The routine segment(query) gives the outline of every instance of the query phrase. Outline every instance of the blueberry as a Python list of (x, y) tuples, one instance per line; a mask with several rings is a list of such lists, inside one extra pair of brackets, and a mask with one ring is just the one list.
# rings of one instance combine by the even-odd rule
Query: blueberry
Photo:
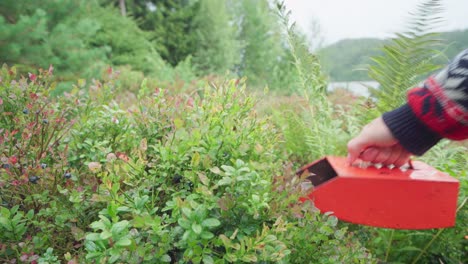
[(34, 183), (32, 184), (37, 184), (37, 182), (39, 179), (39, 177), (37, 176), (30, 176), (29, 178), (29, 182)]
[(71, 173), (68, 172), (64, 174), (64, 176), (66, 179), (70, 179), (72, 177)]
[(48, 124), (49, 123), (48, 119), (43, 119), (42, 122), (44, 124)]
[(23, 112), (23, 114), (29, 114), (29, 109), (24, 109)]
[(178, 174), (175, 174), (172, 180), (173, 184), (179, 184), (181, 182), (182, 178), (182, 176)]
[(47, 168), (47, 164), (43, 163), (40, 165), (42, 169), (43, 169)]
[(3, 164), (2, 167), (5, 169), (9, 169), (11, 167), (10, 164), (6, 163), (7, 164)]

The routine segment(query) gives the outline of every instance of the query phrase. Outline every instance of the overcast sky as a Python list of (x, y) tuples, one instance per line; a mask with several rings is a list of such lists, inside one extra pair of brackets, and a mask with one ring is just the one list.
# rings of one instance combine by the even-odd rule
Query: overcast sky
[[(404, 30), (409, 16), (409, 12), (414, 11), (421, 0), (285, 0), (286, 7), (292, 12), (291, 17), (305, 32), (311, 32), (311, 25), (313, 20), (317, 21), (321, 28), (322, 34), (326, 45), (342, 39), (349, 38), (372, 37), (383, 38), (393, 36), (392, 33)], [(464, 29), (468, 28), (468, 0), (443, 0), (444, 11), (441, 15), (445, 20), (438, 31), (445, 31), (457, 29)]]

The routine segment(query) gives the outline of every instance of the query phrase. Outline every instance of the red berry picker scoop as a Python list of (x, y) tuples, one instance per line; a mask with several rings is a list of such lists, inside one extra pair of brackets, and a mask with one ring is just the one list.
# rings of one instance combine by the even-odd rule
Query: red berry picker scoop
[(317, 208), (322, 212), (332, 212), (338, 219), (352, 223), (386, 228), (403, 229), (423, 229), (442, 228), (454, 226), (455, 222), (459, 182), (454, 178), (431, 167), (423, 162), (413, 161), (410, 168), (406, 169), (370, 166), (364, 167), (357, 165), (349, 165), (345, 157), (336, 157), (328, 156), (301, 168), (296, 174), (308, 177), (314, 187), (311, 193), (306, 197), (301, 198), (302, 201), (312, 200)]

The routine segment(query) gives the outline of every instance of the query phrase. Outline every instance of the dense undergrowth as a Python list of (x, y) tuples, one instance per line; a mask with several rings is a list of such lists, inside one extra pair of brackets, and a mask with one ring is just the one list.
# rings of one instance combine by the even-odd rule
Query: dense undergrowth
[(1, 119), (2, 163), (1, 175), (0, 258), (2, 262), (57, 263), (61, 261), (109, 263), (188, 263), (258, 262), (269, 263), (330, 263), (369, 262), (372, 256), (345, 227), (339, 227), (334, 216), (320, 215), (310, 203), (301, 204), (296, 201), (305, 192), (288, 159), (278, 130), (268, 118), (257, 116), (254, 110), (255, 100), (245, 94), (243, 80), (221, 81), (196, 87), (191, 92), (175, 94), (168, 90), (143, 81), (138, 97), (138, 103), (131, 108), (122, 108), (115, 101), (115, 82), (118, 77), (109, 71), (104, 82), (96, 81), (83, 90), (84, 83), (78, 83), (72, 92), (59, 97), (50, 97), (54, 84), (47, 81), (53, 71), (45, 70), (28, 78), (16, 76), (14, 68), (2, 67), (0, 92), (2, 115)]

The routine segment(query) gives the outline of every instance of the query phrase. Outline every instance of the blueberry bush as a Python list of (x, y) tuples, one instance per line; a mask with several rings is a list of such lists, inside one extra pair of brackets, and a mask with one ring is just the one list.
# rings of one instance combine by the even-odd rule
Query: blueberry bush
[(50, 82), (53, 68), (25, 76), (17, 76), (15, 69), (3, 66), (0, 77), (1, 140), (0, 199), (0, 261), (10, 263), (240, 263), (329, 263), (372, 263), (372, 256), (346, 228), (338, 226), (336, 217), (319, 214), (310, 202), (301, 203), (297, 200), (309, 190), (297, 176), (282, 143), (281, 133), (268, 116), (259, 116), (256, 111), (256, 100), (246, 92), (244, 80), (221, 80), (211, 83), (205, 82), (182, 93), (143, 81), (133, 105), (125, 109), (119, 102), (114, 71), (107, 71), (102, 80), (87, 84), (79, 79), (72, 90), (62, 96), (51, 96), (55, 84)]

